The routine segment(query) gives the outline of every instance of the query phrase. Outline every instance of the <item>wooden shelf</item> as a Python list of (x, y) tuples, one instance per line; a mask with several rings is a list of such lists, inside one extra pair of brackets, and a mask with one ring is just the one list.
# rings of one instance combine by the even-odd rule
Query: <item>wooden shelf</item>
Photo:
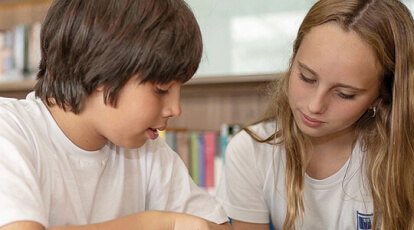
[(282, 74), (262, 74), (260, 75), (249, 75), (227, 76), (222, 76), (200, 77), (196, 77), (192, 78), (189, 82), (186, 83), (186, 85), (193, 85), (214, 84), (238, 83), (257, 82), (265, 82), (273, 80), (276, 77), (280, 76)]
[(0, 95), (2, 92), (19, 91), (29, 91), (33, 89), (36, 82), (35, 80), (26, 80), (22, 81), (10, 81), (0, 82)]
[(51, 0), (0, 0), (0, 7), (8, 6), (12, 6), (26, 4), (40, 3), (47, 2), (51, 3)]
[(7, 97), (18, 98), (20, 99), (25, 98), (28, 93), (33, 90), (36, 82), (35, 80), (25, 80), (23, 81), (12, 81), (0, 82), (0, 96), (3, 97)]
[(51, 0), (0, 0), (0, 30), (11, 30), (17, 25), (21, 24), (25, 24), (30, 25), (36, 22), (42, 22), (44, 18), (51, 3)]
[[(184, 88), (192, 87), (196, 86), (217, 85), (223, 84), (252, 83), (269, 82), (282, 74), (265, 74), (263, 75), (244, 75), (238, 76), (204, 77), (197, 77), (193, 78), (184, 85)], [(25, 80), (23, 81), (8, 81), (0, 82), (0, 95), (5, 92), (21, 92), (34, 90), (33, 89), (36, 82), (35, 80)]]

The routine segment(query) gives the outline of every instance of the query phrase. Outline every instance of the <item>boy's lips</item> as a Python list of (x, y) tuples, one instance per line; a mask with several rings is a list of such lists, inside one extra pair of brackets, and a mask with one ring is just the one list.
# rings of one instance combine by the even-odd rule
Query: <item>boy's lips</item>
[(163, 127), (155, 128), (160, 131), (164, 131), (166, 128), (166, 126), (161, 126)]
[(150, 139), (154, 140), (155, 139), (159, 136), (157, 129), (148, 128), (147, 131), (149, 135)]

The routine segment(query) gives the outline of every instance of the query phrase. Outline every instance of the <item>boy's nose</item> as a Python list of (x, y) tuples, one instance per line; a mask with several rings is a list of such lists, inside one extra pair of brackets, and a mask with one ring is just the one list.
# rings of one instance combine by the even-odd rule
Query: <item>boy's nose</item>
[(179, 102), (175, 104), (177, 105), (172, 106), (171, 109), (171, 118), (174, 118), (180, 116), (182, 112), (180, 102), (178, 101)]
[(181, 112), (181, 107), (180, 102), (178, 97), (178, 100), (175, 100), (173, 101), (167, 106), (163, 109), (163, 117), (170, 118), (174, 118), (180, 116), (182, 111)]

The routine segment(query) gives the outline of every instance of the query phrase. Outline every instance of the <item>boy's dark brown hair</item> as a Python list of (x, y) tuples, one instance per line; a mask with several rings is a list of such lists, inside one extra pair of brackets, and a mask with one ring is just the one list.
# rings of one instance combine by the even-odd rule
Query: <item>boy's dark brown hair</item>
[(193, 76), (199, 65), (202, 53), (202, 40), (200, 30), (194, 15), (183, 0), (54, 0), (48, 12), (42, 27), (41, 36), (41, 46), (42, 56), (37, 77), (38, 81), (35, 87), (36, 95), (50, 106), (54, 104), (64, 109), (79, 114), (82, 110), (85, 99), (99, 86), (104, 85), (104, 102), (116, 107), (117, 97), (121, 88), (132, 77), (136, 77), (140, 82), (167, 83), (171, 81), (186, 82)]

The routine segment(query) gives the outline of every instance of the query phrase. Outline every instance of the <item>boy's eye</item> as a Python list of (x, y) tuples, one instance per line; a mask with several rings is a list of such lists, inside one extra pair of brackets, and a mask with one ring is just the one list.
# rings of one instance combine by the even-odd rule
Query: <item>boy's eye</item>
[(343, 94), (345, 93), (340, 92), (338, 93), (341, 98), (346, 99), (353, 99), (355, 95)]
[(299, 76), (301, 80), (307, 83), (312, 83), (316, 82), (316, 80), (305, 77), (301, 72), (299, 75)]
[(156, 87), (156, 92), (160, 94), (167, 94), (168, 92), (168, 90), (165, 90), (158, 87)]

